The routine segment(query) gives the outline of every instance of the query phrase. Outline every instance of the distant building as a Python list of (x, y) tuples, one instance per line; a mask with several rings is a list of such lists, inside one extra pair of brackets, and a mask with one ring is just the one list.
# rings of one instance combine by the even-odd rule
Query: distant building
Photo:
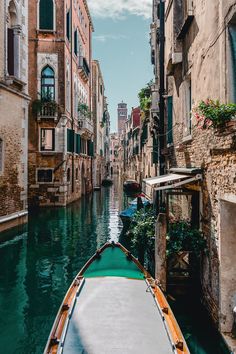
[(100, 187), (103, 179), (109, 174), (108, 168), (109, 164), (109, 144), (110, 122), (110, 117), (108, 111), (108, 106), (105, 95), (105, 87), (99, 61), (93, 59), (92, 64), (92, 111), (94, 127), (94, 157), (93, 180), (93, 184), (94, 188)]
[(23, 223), (27, 222), (27, 149), (28, 127), (28, 107), (29, 101), (28, 88), (28, 0), (9, 1), (2, 0), (0, 2), (0, 113), (0, 232)]
[(118, 118), (118, 134), (121, 135), (125, 128), (125, 123), (128, 117), (128, 115), (127, 104), (122, 102), (118, 104), (118, 110), (117, 108)]

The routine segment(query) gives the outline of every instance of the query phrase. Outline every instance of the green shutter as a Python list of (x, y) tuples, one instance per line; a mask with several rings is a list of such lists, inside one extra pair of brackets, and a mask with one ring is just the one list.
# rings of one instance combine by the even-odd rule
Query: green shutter
[(158, 140), (154, 135), (153, 140), (153, 152), (152, 156), (153, 158), (153, 162), (152, 160), (153, 164), (160, 162), (159, 161), (159, 156), (158, 147), (159, 149), (158, 144)]
[(233, 87), (233, 92), (234, 102), (236, 102), (236, 26), (230, 26), (229, 29), (231, 47), (232, 63), (232, 67)]
[(88, 145), (88, 156), (93, 157), (94, 157), (94, 142), (90, 140), (87, 141)]
[(76, 56), (78, 52), (78, 39), (77, 30), (75, 30), (74, 33), (74, 52)]
[(66, 20), (66, 32), (68, 40), (70, 41), (71, 26), (70, 24), (71, 18), (70, 9), (67, 13)]
[(79, 154), (81, 153), (81, 136), (78, 134), (76, 134), (76, 153)]
[(70, 152), (74, 152), (74, 131), (70, 129), (67, 129), (67, 151)]
[(53, 30), (54, 28), (53, 24), (54, 22), (54, 17), (53, 0), (40, 0), (39, 11), (39, 17), (40, 17), (39, 21), (39, 25), (40, 29), (45, 30)]
[(167, 144), (172, 144), (173, 142), (173, 98), (172, 96), (167, 98), (167, 121), (168, 119), (167, 126), (167, 130), (168, 128), (167, 135)]
[(145, 145), (146, 141), (148, 138), (148, 125), (146, 124), (144, 124), (142, 129), (141, 140), (141, 147), (143, 147)]

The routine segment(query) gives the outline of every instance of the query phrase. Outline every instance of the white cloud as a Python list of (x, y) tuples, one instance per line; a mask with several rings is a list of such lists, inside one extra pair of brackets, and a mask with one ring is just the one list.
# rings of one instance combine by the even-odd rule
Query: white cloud
[(127, 14), (131, 14), (141, 16), (147, 19), (151, 17), (152, 4), (152, 0), (88, 0), (88, 4), (92, 15), (96, 17), (107, 18), (115, 18), (113, 19), (124, 18)]
[(98, 41), (103, 42), (103, 43), (110, 39), (113, 40), (125, 39), (128, 37), (124, 35), (118, 35), (106, 34), (102, 34), (100, 35), (94, 35), (93, 38)]

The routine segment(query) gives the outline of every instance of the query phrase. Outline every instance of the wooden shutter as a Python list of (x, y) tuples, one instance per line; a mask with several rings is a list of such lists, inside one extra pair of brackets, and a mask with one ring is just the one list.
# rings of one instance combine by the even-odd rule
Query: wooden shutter
[(50, 30), (50, 31), (54, 29), (54, 17), (53, 0), (40, 0), (39, 14), (40, 18), (39, 22), (40, 24), (40, 29), (45, 30)]
[(10, 75), (14, 75), (14, 34), (13, 29), (9, 28), (8, 29), (8, 39), (7, 37), (8, 45), (8, 53), (7, 51), (8, 59), (8, 74)]
[(236, 102), (236, 27), (235, 25), (231, 25), (229, 28), (229, 35), (231, 47), (231, 53), (232, 61), (231, 59), (232, 65), (232, 88), (233, 92), (234, 102)]
[(167, 142), (168, 144), (172, 144), (173, 142), (173, 98), (172, 96), (167, 98), (167, 114), (168, 122), (167, 130), (168, 128), (167, 135)]

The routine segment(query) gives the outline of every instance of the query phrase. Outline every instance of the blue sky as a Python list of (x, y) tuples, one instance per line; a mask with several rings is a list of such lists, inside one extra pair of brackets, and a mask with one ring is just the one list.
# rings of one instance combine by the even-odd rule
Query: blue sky
[(88, 2), (92, 15), (95, 31), (93, 35), (93, 58), (99, 60), (103, 74), (109, 105), (109, 109), (111, 117), (111, 131), (117, 131), (117, 104), (123, 100), (128, 104), (129, 113), (131, 108), (138, 105), (138, 92), (153, 76), (152, 67), (150, 61), (150, 53), (149, 36), (151, 17), (151, 0), (89, 0)]

